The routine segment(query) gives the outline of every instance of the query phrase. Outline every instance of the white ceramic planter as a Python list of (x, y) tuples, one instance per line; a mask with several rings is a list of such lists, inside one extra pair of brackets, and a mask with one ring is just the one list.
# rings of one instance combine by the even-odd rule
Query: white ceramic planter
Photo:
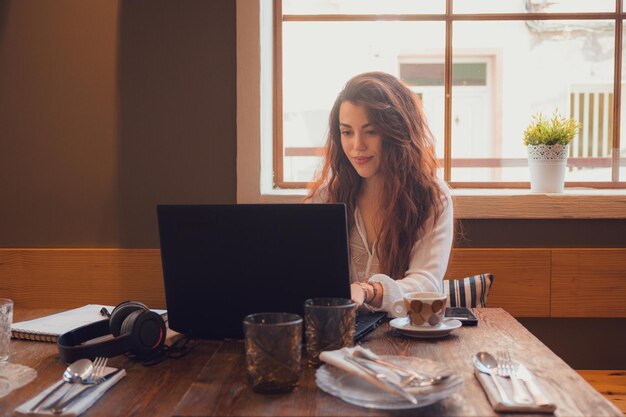
[(564, 188), (564, 183), (569, 145), (527, 145), (528, 159), (531, 187), (531, 192), (536, 193), (562, 193)]

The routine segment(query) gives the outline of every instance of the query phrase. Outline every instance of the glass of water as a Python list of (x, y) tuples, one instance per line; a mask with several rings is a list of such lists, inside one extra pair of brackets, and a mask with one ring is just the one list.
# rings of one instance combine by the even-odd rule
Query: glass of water
[(8, 361), (10, 354), (11, 326), (13, 315), (13, 301), (5, 298), (0, 298), (0, 364)]
[(259, 313), (246, 316), (243, 321), (245, 338), (246, 357), (248, 380), (253, 390), (260, 393), (289, 393), (297, 386), (301, 371), (301, 361), (302, 319), (299, 315), (287, 313)]

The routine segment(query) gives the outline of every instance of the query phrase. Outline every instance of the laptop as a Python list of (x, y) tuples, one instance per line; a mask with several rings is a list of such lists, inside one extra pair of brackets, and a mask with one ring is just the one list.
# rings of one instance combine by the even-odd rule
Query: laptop
[[(290, 312), (304, 316), (304, 301), (309, 298), (322, 297), (337, 297), (350, 298), (348, 237), (345, 204), (251, 204), (247, 205), (157, 205), (157, 211), (163, 273), (169, 328), (191, 337), (208, 339), (243, 338), (242, 320), (248, 314), (262, 312)], [(385, 318), (385, 312), (358, 316), (357, 340), (375, 328)]]

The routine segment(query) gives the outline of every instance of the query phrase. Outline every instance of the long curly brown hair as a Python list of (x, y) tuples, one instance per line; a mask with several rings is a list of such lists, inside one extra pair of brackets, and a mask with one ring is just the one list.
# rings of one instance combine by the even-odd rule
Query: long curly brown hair
[(383, 141), (380, 173), (383, 183), (381, 199), (384, 203), (379, 210), (381, 228), (377, 237), (377, 253), (380, 264), (380, 271), (395, 279), (403, 278), (409, 264), (411, 250), (416, 240), (422, 236), (427, 221), (432, 215), (436, 224), (442, 211), (445, 198), (436, 176), (437, 164), (434, 149), (433, 135), (427, 125), (421, 102), (415, 94), (394, 76), (380, 72), (371, 72), (358, 75), (351, 79), (339, 94), (332, 108), (329, 118), (329, 130), (325, 147), (325, 160), (320, 177), (310, 185), (310, 191), (305, 200), (321, 194), (327, 202), (346, 203), (350, 229), (354, 226), (353, 214), (357, 203), (362, 180), (343, 151), (339, 123), (339, 108), (344, 101), (363, 106), (366, 110), (369, 121), (381, 135)]

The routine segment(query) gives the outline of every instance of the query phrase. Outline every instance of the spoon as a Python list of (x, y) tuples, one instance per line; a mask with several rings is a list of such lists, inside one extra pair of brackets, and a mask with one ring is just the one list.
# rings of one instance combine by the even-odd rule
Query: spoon
[(504, 390), (498, 378), (497, 367), (497, 361), (494, 356), (487, 352), (478, 352), (473, 358), (473, 362), (477, 369), (481, 372), (492, 376), (497, 390), (503, 403), (510, 403), (510, 399)]
[[(94, 369), (92, 361), (88, 359), (82, 359), (76, 362), (76, 366), (72, 368), (71, 366), (65, 371), (63, 375), (63, 379), (68, 383), (73, 384), (78, 382), (83, 383), (89, 379), (93, 373)], [(62, 402), (72, 389), (72, 385), (60, 398), (59, 398), (52, 403), (49, 408), (53, 409)]]
[(51, 391), (40, 400), (30, 409), (30, 413), (35, 413), (44, 402), (48, 399), (63, 386), (67, 383), (74, 383), (79, 378), (87, 378), (93, 371), (93, 365), (90, 359), (81, 359), (74, 362), (67, 367), (63, 374), (64, 383), (59, 384)]

